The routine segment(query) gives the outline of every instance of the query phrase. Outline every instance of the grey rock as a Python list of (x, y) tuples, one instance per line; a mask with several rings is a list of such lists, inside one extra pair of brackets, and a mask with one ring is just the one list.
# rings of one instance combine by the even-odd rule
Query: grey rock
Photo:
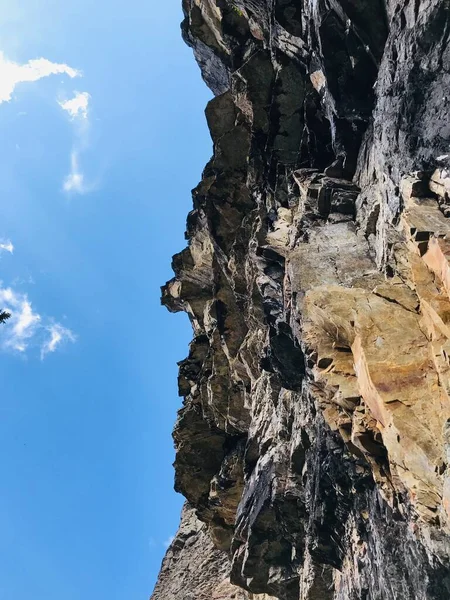
[(163, 287), (163, 302), (170, 310), (187, 312), (195, 335), (187, 358), (180, 363), (179, 389), (183, 402), (175, 428), (175, 486), (188, 500), (180, 530), (164, 561), (153, 600), (221, 599), (342, 600), (443, 600), (450, 597), (450, 474), (448, 464), (448, 424), (450, 420), (450, 203), (449, 198), (450, 6), (447, 0), (304, 0), (184, 0), (183, 36), (193, 49), (205, 80), (216, 95), (205, 111), (215, 150), (193, 195), (193, 207), (187, 222), (188, 247), (173, 258), (174, 278)]

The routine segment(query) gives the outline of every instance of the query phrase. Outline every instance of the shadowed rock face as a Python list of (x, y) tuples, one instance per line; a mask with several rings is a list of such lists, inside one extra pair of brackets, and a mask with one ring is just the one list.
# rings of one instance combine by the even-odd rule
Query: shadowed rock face
[(230, 563), (227, 555), (215, 548), (204, 524), (197, 519), (194, 509), (187, 504), (183, 509), (181, 524), (178, 532), (167, 552), (163, 562), (159, 579), (153, 594), (155, 598), (178, 598), (186, 600), (274, 600), (266, 595), (255, 596), (230, 583)]
[(179, 390), (184, 399), (175, 428), (175, 486), (188, 500), (177, 536), (166, 557), (152, 600), (251, 600), (437, 600), (450, 598), (450, 120), (450, 6), (447, 0), (184, 0), (183, 38), (192, 46), (205, 80), (216, 95), (205, 111), (215, 150), (192, 197), (194, 205), (187, 222), (188, 247), (172, 259), (175, 276), (163, 289), (163, 303), (172, 311), (186, 311), (194, 333), (188, 357), (180, 363)]

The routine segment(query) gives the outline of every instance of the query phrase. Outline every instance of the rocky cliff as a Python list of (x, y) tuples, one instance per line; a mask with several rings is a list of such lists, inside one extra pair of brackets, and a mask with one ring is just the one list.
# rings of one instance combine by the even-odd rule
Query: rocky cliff
[(450, 598), (450, 5), (448, 0), (183, 0), (183, 32), (215, 97), (205, 111), (215, 150), (193, 195), (194, 205), (187, 222), (187, 248), (173, 258), (174, 277), (163, 289), (163, 302), (170, 311), (186, 311), (194, 329), (188, 357), (180, 363), (179, 390), (184, 399), (175, 428), (175, 488), (188, 499), (179, 532), (165, 558), (152, 600), (266, 599), (295, 600), (434, 600)]

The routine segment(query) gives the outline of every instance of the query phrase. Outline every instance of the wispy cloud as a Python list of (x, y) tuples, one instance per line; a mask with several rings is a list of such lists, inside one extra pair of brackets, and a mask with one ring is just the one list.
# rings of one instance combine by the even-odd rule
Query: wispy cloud
[(15, 290), (10, 287), (0, 287), (0, 307), (6, 310), (11, 314), (11, 318), (0, 329), (0, 344), (3, 349), (23, 353), (30, 347), (39, 347), (43, 358), (50, 352), (54, 352), (60, 344), (66, 341), (74, 342), (76, 338), (72, 332), (58, 323), (46, 324), (46, 319), (34, 310), (27, 294)]
[(58, 102), (62, 109), (66, 111), (74, 126), (75, 138), (70, 157), (71, 170), (64, 180), (63, 186), (64, 191), (70, 193), (84, 194), (91, 190), (94, 186), (86, 184), (85, 177), (80, 166), (80, 155), (89, 146), (89, 130), (90, 126), (89, 119), (89, 106), (90, 96), (88, 92), (75, 92), (75, 96), (71, 99)]
[(41, 347), (41, 359), (45, 358), (46, 354), (50, 353), (55, 352), (60, 345), (66, 341), (75, 342), (76, 338), (72, 331), (66, 328), (59, 324), (54, 324), (46, 328), (49, 333), (49, 338), (45, 341)]
[(6, 102), (10, 101), (16, 87), (19, 83), (30, 82), (34, 82), (51, 75), (61, 74), (65, 74), (72, 78), (79, 76), (80, 72), (65, 64), (54, 63), (44, 58), (33, 59), (24, 64), (20, 64), (9, 60), (5, 57), (4, 53), (0, 51), (0, 103)]
[(0, 241), (0, 253), (3, 251), (10, 252), (8, 253), (13, 254), (14, 250), (14, 247), (11, 241), (9, 240), (3, 240), (5, 241)]
[[(63, 185), (64, 192), (83, 194), (94, 186), (85, 186), (85, 179), (79, 164), (79, 157), (82, 151), (86, 149), (88, 145), (89, 124), (88, 115), (90, 96), (88, 92), (80, 92), (76, 91), (73, 98), (66, 99), (58, 101), (59, 106), (68, 114), (70, 119), (75, 122), (75, 141), (71, 154), (71, 170), (65, 179)], [(6, 58), (4, 53), (0, 51), (0, 104), (11, 100), (17, 85), (26, 82), (34, 82), (51, 75), (64, 74), (72, 78), (81, 76), (81, 72), (65, 64), (56, 63), (44, 58), (33, 59), (24, 64), (20, 64)], [(0, 250), (13, 251), (12, 244), (8, 247), (0, 243)], [(15, 149), (20, 150), (17, 144)], [(18, 113), (22, 115), (27, 113)]]
[(3, 343), (4, 347), (22, 352), (26, 350), (30, 339), (35, 335), (38, 325), (41, 320), (41, 316), (33, 311), (32, 306), (28, 299), (26, 294), (19, 293), (9, 288), (0, 288), (0, 305), (12, 314), (8, 325), (4, 325), (1, 331), (6, 335), (3, 336)]
[(84, 183), (84, 175), (81, 171), (79, 166), (78, 153), (76, 150), (72, 150), (71, 155), (71, 171), (66, 177), (64, 181), (63, 186), (64, 191), (69, 192), (75, 192), (81, 194), (85, 193), (87, 190)]
[(61, 108), (67, 112), (72, 120), (77, 119), (75, 118), (87, 119), (88, 115), (88, 107), (90, 96), (87, 92), (75, 92), (74, 98), (64, 101), (59, 101), (58, 103), (61, 107)]

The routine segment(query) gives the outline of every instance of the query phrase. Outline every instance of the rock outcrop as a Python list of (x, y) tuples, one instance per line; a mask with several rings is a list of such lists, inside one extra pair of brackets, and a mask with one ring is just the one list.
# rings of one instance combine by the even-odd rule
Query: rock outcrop
[(205, 110), (215, 150), (193, 195), (194, 206), (187, 220), (187, 248), (173, 258), (174, 277), (163, 289), (163, 302), (170, 311), (186, 311), (194, 333), (188, 357), (180, 363), (179, 390), (184, 399), (175, 428), (175, 486), (188, 500), (177, 537), (166, 555), (152, 600), (230, 599), (331, 600), (445, 600), (450, 594), (450, 2), (441, 0), (184, 0), (183, 32), (215, 97)]
[(230, 562), (227, 555), (215, 548), (209, 535), (206, 526), (197, 519), (194, 508), (186, 504), (183, 510), (180, 528), (165, 556), (158, 581), (152, 597), (160, 599), (181, 598), (188, 600), (275, 600), (266, 595), (253, 595), (230, 583)]

